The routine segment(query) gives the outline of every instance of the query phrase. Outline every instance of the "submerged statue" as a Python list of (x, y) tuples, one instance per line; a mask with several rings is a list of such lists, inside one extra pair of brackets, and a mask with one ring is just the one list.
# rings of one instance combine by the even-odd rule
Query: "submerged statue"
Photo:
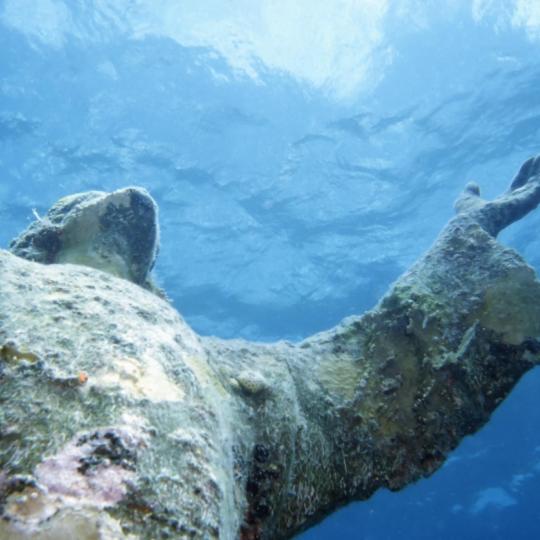
[(350, 501), (366, 499), (381, 487), (397, 490), (436, 471), (464, 436), (479, 429), (524, 373), (540, 361), (540, 284), (531, 268), (514, 250), (501, 246), (494, 237), (540, 204), (540, 157), (526, 161), (506, 193), (491, 202), (480, 199), (478, 186), (469, 184), (456, 204), (457, 214), (444, 229), (431, 249), (397, 282), (372, 311), (297, 343), (264, 344), (197, 336), (152, 285), (149, 275), (158, 250), (157, 207), (145, 190), (130, 188), (109, 194), (94, 192), (63, 199), (0, 254), (0, 539), (288, 539)]

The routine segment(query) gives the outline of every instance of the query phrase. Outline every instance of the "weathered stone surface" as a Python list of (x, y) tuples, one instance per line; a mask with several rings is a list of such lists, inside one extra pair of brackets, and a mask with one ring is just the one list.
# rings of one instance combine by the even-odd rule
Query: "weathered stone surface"
[(39, 218), (34, 222), (18, 237), (11, 242), (10, 250), (17, 255), (26, 259), (47, 264), (56, 263), (73, 263), (97, 268), (146, 287), (150, 287), (149, 274), (155, 262), (159, 247), (159, 230), (156, 204), (144, 189), (131, 187), (110, 193), (98, 192), (89, 192), (68, 196), (61, 199), (53, 206), (43, 218)]
[[(218, 537), (218, 531), (238, 526), (230, 509), (232, 487), (229, 448), (220, 440), (229, 430), (220, 424), (227, 419), (227, 404), (219, 381), (206, 363), (206, 354), (199, 340), (172, 308), (154, 295), (129, 282), (92, 269), (73, 265), (40, 265), (2, 252), (0, 266), (2, 278), (0, 305), (1, 378), (0, 397), (0, 456), (4, 515), (16, 529), (16, 516), (25, 516), (28, 527), (53, 514), (53, 508), (64, 509), (70, 517), (73, 511), (88, 524), (106, 507), (114, 520), (145, 538), (177, 533), (196, 530), (200, 538)], [(16, 502), (26, 495), (27, 484), (39, 494), (39, 508)]]
[(431, 250), (400, 279), (374, 310), (299, 343), (262, 344), (198, 337), (166, 302), (132, 283), (94, 269), (66, 264), (41, 265), (0, 251), (0, 538), (162, 538), (287, 539), (349, 501), (368, 498), (378, 487), (397, 489), (436, 470), (461, 439), (481, 427), (523, 374), (540, 360), (540, 284), (533, 271), (515, 251), (499, 245), (492, 234), (537, 206), (540, 196), (539, 160), (526, 165), (508, 193), (490, 203), (480, 200), (478, 190), (469, 186), (458, 207), (459, 213), (445, 228)]

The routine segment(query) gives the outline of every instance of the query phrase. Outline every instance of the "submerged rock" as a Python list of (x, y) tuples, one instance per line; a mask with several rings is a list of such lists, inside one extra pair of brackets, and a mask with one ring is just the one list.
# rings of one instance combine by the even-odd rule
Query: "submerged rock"
[(62, 198), (53, 206), (43, 218), (38, 218), (30, 227), (10, 243), (10, 249), (13, 253), (25, 259), (46, 264), (59, 263), (72, 263), (96, 268), (146, 287), (150, 287), (150, 273), (154, 265), (159, 247), (158, 207), (145, 189), (132, 187), (109, 193), (95, 191), (77, 194)]
[[(479, 199), (479, 190), (468, 187), (457, 213), (429, 251), (393, 287), (373, 310), (298, 343), (262, 344), (197, 336), (167, 302), (131, 282), (88, 267), (65, 264), (39, 264), (0, 250), (0, 539), (177, 539), (270, 540), (290, 538), (349, 501), (366, 499), (381, 487), (396, 490), (437, 470), (463, 437), (479, 429), (522, 376), (540, 361), (540, 281), (517, 252), (499, 245), (493, 235), (537, 206), (540, 201), (540, 160), (533, 160), (521, 171), (509, 192), (490, 203)], [(108, 260), (116, 238), (129, 236), (124, 227), (101, 221), (101, 214), (131, 208), (117, 202), (139, 195), (128, 189), (109, 196), (102, 194), (77, 195), (72, 207), (82, 209), (67, 229), (69, 242), (59, 233), (58, 245), (48, 237), (53, 224), (63, 227), (52, 208), (46, 224), (28, 230), (13, 246), (27, 258), (53, 263), (77, 253), (76, 237), (93, 263)], [(120, 243), (120, 260), (128, 260), (133, 250)], [(60, 215), (70, 215), (68, 197), (60, 206)], [(94, 227), (78, 228), (88, 218)]]

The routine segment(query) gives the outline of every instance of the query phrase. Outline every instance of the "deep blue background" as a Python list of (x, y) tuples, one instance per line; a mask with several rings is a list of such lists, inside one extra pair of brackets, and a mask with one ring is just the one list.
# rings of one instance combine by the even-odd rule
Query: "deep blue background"
[[(235, 66), (211, 43), (187, 43), (155, 32), (140, 36), (104, 16), (107, 0), (37, 0), (33, 3), (0, 0), (0, 244), (2, 248), (33, 219), (32, 210), (42, 213), (60, 196), (89, 189), (111, 190), (131, 184), (146, 186), (159, 203), (163, 243), (155, 275), (189, 323), (200, 333), (263, 340), (298, 339), (337, 323), (342, 317), (369, 309), (390, 285), (431, 243), (452, 212), (452, 202), (467, 181), (475, 179), (489, 198), (503, 191), (522, 160), (540, 151), (540, 48), (534, 34), (518, 25), (509, 7), (474, 18), (468, 2), (426, 2), (426, 12), (412, 0), (391, 2), (381, 26), (382, 38), (373, 50), (372, 79), (342, 95), (339, 79), (322, 84), (286, 69), (254, 61), (257, 77)], [(528, 375), (480, 433), (467, 439), (435, 476), (396, 494), (379, 492), (372, 500), (347, 507), (304, 535), (305, 539), (531, 539), (539, 529), (540, 445), (538, 399), (540, 372)], [(502, 240), (519, 249), (531, 264), (540, 269), (539, 212), (503, 234)], [(52, 6), (70, 15), (43, 27)], [(391, 61), (378, 61), (381, 50), (392, 50)], [(402, 6), (419, 17), (403, 16)]]

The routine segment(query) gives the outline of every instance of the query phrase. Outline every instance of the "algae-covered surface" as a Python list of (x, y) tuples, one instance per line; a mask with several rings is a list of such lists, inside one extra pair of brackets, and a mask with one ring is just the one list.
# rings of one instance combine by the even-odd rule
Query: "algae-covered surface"
[[(42, 266), (2, 253), (2, 380), (0, 416), (3, 508), (5, 513), (4, 528), (23, 515), (29, 524), (54, 519), (62, 529), (64, 520), (83, 520), (90, 529), (117, 525), (129, 514), (133, 533), (153, 536), (146, 531), (150, 515), (164, 531), (199, 520), (200, 536), (217, 536), (218, 523), (229, 519), (219, 505), (227, 484), (221, 480), (226, 470), (220, 446), (220, 418), (225, 403), (218, 412), (214, 402), (210, 372), (197, 369), (206, 356), (197, 338), (167, 302), (126, 281), (74, 265)], [(192, 496), (189, 505), (181, 504), (181, 491), (188, 488)], [(109, 507), (117, 507), (108, 519), (101, 514)], [(215, 442), (206, 441), (202, 434), (216, 433)], [(191, 470), (190, 461), (200, 462)], [(33, 276), (25, 283), (24, 275)]]
[[(484, 202), (468, 188), (463, 196), (479, 198), (474, 205), (457, 205), (458, 215), (448, 224), (430, 250), (399, 279), (373, 310), (296, 344), (281, 342), (270, 344), (198, 336), (146, 278), (122, 279), (107, 262), (118, 256), (124, 265), (154, 260), (158, 229), (148, 243), (136, 244), (137, 228), (126, 227), (123, 216), (87, 228), (88, 219), (56, 223), (60, 238), (64, 227), (87, 245), (100, 246), (89, 265), (66, 264), (50, 258), (47, 249), (69, 261), (80, 249), (70, 243), (40, 245), (42, 261), (35, 261), (35, 243), (44, 224), (39, 220), (12, 243), (14, 254), (0, 250), (0, 378), (0, 512), (0, 538), (165, 538), (284, 539), (304, 530), (347, 502), (367, 499), (381, 487), (395, 491), (438, 470), (463, 437), (481, 428), (524, 373), (539, 361), (540, 282), (518, 253), (498, 244), (492, 228), (520, 219), (540, 202), (540, 157), (526, 162), (519, 174), (526, 177), (493, 202)], [(125, 191), (70, 199), (68, 216), (81, 211), (101, 217), (104, 203), (115, 216), (117, 207), (126, 209)], [(127, 200), (135, 207), (156, 208), (148, 193), (131, 187)], [(138, 215), (138, 227), (156, 223), (156, 211)], [(20, 252), (21, 242), (32, 250)]]

